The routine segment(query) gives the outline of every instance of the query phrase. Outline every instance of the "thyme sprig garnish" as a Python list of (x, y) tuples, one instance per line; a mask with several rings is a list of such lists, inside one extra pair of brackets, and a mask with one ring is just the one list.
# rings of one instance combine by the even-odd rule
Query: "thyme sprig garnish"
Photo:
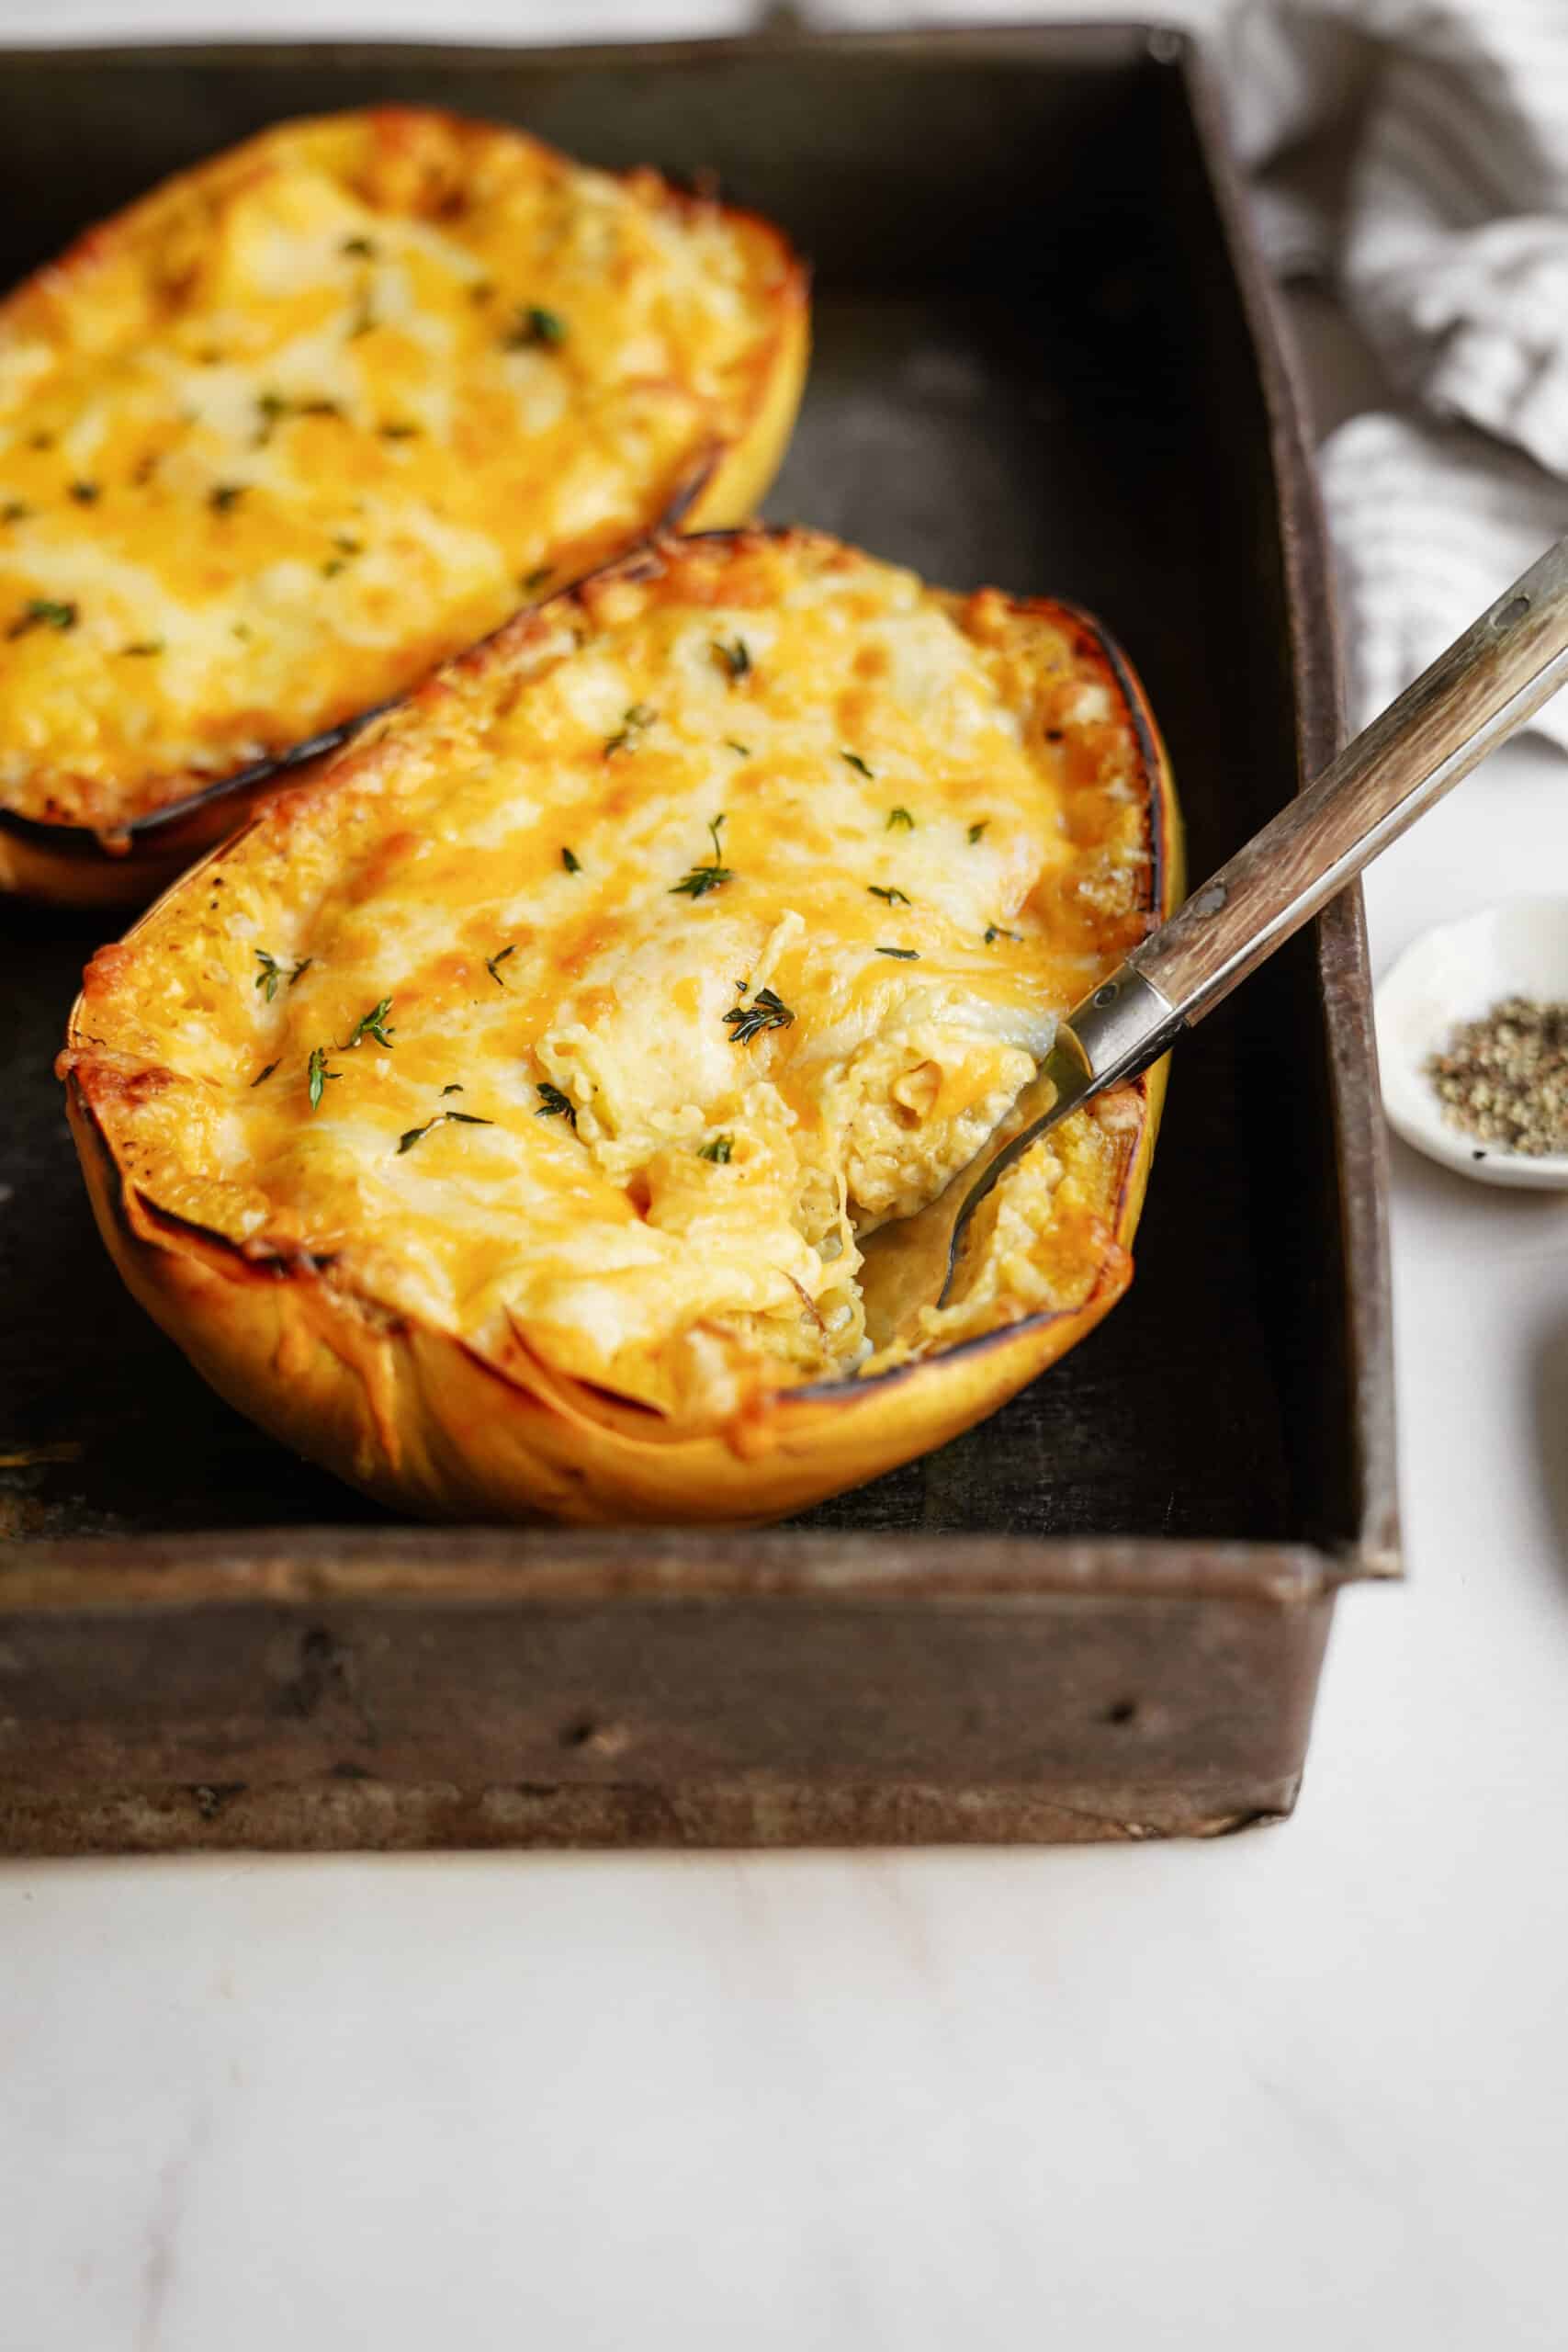
[(967, 839), (971, 845), (977, 844), (988, 828), (990, 820), (981, 820), (971, 823), (967, 830)]
[(727, 674), (729, 683), (734, 685), (749, 675), (752, 668), (751, 654), (744, 639), (738, 634), (731, 640), (711, 639), (711, 650), (716, 661)]
[(506, 983), (497, 967), (515, 953), (515, 943), (504, 946), (492, 956), (486, 959), (486, 969), (496, 985), (504, 989)]
[(308, 957), (298, 962), (286, 973), (282, 964), (266, 951), (255, 950), (254, 954), (261, 968), (255, 976), (254, 984), (256, 989), (263, 991), (266, 1001), (270, 1003), (276, 997), (279, 985), (286, 979), (291, 989), (310, 967), (314, 959)]
[(900, 904), (908, 906), (912, 903), (907, 895), (895, 886), (867, 886), (869, 894), (875, 896), (888, 904)]
[(581, 871), (581, 862), (572, 849), (567, 845), (563, 845), (560, 854), (562, 866), (568, 874), (576, 875)]
[(11, 622), (6, 631), (7, 639), (17, 639), (38, 628), (46, 627), (63, 631), (75, 628), (78, 617), (78, 607), (74, 601), (62, 601), (35, 597), (28, 600), (20, 615)]
[(874, 951), (883, 956), (904, 960), (919, 960), (919, 951), (899, 946), (879, 944)]
[(317, 1046), (311, 1050), (308, 1062), (308, 1093), (312, 1113), (319, 1108), (323, 1095), (325, 1083), (334, 1080), (342, 1077), (344, 1073), (332, 1071), (326, 1068), (327, 1048)]
[(465, 1087), (459, 1082), (452, 1082), (444, 1086), (440, 1091), (443, 1097), (455, 1093), (459, 1093), (466, 1091)]
[(277, 1070), (278, 1063), (275, 1061), (266, 1065), (249, 1084), (252, 1091)]
[(370, 1011), (360, 1017), (340, 1051), (346, 1052), (356, 1047), (368, 1037), (386, 1049), (390, 1050), (392, 1039), (398, 1032), (386, 1024), (394, 998), (389, 996), (379, 1001)]
[(90, 480), (76, 480), (69, 485), (68, 493), (73, 501), (81, 504), (90, 504), (96, 503), (101, 494), (101, 485)]
[(118, 649), (122, 657), (148, 658), (162, 654), (165, 650), (165, 639), (159, 638), (130, 642)]
[(734, 739), (726, 739), (728, 748), (743, 758), (750, 758), (751, 754), (750, 747)]
[(397, 1154), (400, 1156), (408, 1151), (434, 1128), (446, 1123), (465, 1124), (489, 1127), (496, 1125), (494, 1121), (457, 1110), (447, 1110), (436, 1114), (422, 1125), (402, 1133), (398, 1140)]
[(874, 780), (874, 772), (862, 755), (852, 750), (840, 748), (840, 757), (868, 780)]
[(605, 741), (603, 756), (608, 759), (622, 752), (637, 748), (642, 736), (657, 718), (658, 713), (650, 705), (639, 702), (626, 707), (620, 730)]
[(541, 1100), (534, 1114), (538, 1117), (564, 1117), (574, 1131), (577, 1125), (577, 1112), (569, 1096), (558, 1087), (547, 1081), (537, 1081), (536, 1087)]
[(375, 258), (376, 249), (371, 240), (363, 234), (355, 234), (343, 240), (340, 250), (344, 255), (367, 259)]
[(750, 1004), (736, 1004), (722, 1016), (731, 1030), (730, 1042), (736, 1046), (748, 1044), (757, 1035), (772, 1029), (782, 1029), (794, 1024), (795, 1015), (772, 989), (764, 987), (758, 989)]
[(987, 926), (984, 935), (984, 944), (992, 944), (998, 937), (1016, 942), (1020, 940), (1021, 934), (993, 923)]
[(231, 512), (245, 494), (248, 484), (221, 483), (214, 486), (209, 493), (209, 505), (215, 514), (223, 514)]
[(558, 313), (542, 306), (531, 305), (520, 309), (513, 323), (502, 339), (502, 347), (509, 350), (534, 348), (557, 349), (566, 342), (568, 332), (567, 322)]
[(697, 1157), (713, 1164), (725, 1165), (730, 1164), (733, 1154), (733, 1136), (728, 1134), (721, 1134), (711, 1137), (697, 1148)]
[(889, 809), (885, 829), (890, 831), (902, 830), (906, 831), (914, 830), (916, 820), (908, 808), (900, 805)]
[(720, 831), (727, 820), (725, 814), (721, 813), (707, 823), (713, 844), (713, 857), (708, 861), (693, 866), (682, 879), (671, 888), (669, 895), (685, 895), (695, 900), (720, 888), (733, 877), (733, 870), (721, 864)]

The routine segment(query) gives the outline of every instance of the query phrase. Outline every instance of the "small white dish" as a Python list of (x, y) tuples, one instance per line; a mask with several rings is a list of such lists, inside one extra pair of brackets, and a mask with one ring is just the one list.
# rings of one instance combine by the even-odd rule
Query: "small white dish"
[(1479, 1018), (1506, 998), (1519, 995), (1541, 1002), (1568, 1002), (1568, 898), (1534, 898), (1513, 900), (1422, 934), (1401, 956), (1376, 990), (1374, 1012), (1383, 1103), (1390, 1125), (1404, 1140), (1447, 1168), (1486, 1183), (1568, 1191), (1568, 1154), (1531, 1156), (1485, 1142), (1450, 1124), (1426, 1068), (1431, 1055), (1446, 1049), (1457, 1026)]

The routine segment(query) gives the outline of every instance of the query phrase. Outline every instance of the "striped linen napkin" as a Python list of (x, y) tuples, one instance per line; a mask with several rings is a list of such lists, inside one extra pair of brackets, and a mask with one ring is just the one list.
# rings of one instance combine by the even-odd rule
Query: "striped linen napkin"
[[(1239, 152), (1257, 175), (1258, 219), (1267, 250), (1283, 277), (1327, 277), (1382, 364), (1391, 405), (1340, 425), (1321, 451), (1321, 480), (1338, 561), (1351, 721), (1363, 725), (1568, 525), (1568, 0), (1251, 0), (1230, 20), (1219, 45)], [(1568, 695), (1539, 715), (1534, 727), (1568, 751)]]

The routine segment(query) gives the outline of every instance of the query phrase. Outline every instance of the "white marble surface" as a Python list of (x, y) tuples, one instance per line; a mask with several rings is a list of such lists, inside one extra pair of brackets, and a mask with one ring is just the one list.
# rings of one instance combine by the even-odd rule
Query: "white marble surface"
[[(1077, 2352), (1561, 2351), (1568, 2324), (1557, 2236), (1568, 2163), (1568, 1887), (1561, 1827), (1568, 1760), (1568, 1201), (1484, 1192), (1396, 1151), (1393, 1229), (1409, 1585), (1352, 1593), (1338, 1612), (1303, 1804), (1291, 1825), (1211, 1846), (897, 1857), (260, 1860), (0, 1868), (0, 2343), (7, 2352), (272, 2352), (275, 2346), (609, 2352), (635, 2344), (699, 2352), (916, 2352), (1048, 2343)], [(1382, 862), (1368, 894), (1380, 966), (1420, 926), (1568, 873), (1568, 764), (1527, 746), (1502, 754)], [(1359, 398), (1356, 356), (1314, 326), (1325, 405)]]

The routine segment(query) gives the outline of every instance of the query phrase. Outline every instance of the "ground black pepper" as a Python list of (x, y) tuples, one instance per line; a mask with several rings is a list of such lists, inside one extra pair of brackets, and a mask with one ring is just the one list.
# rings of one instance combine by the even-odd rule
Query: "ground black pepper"
[(1434, 1054), (1425, 1067), (1450, 1124), (1485, 1142), (1532, 1157), (1568, 1151), (1568, 1003), (1541, 1004), (1521, 996), (1501, 1001), (1479, 1019), (1457, 1028), (1445, 1053)]

